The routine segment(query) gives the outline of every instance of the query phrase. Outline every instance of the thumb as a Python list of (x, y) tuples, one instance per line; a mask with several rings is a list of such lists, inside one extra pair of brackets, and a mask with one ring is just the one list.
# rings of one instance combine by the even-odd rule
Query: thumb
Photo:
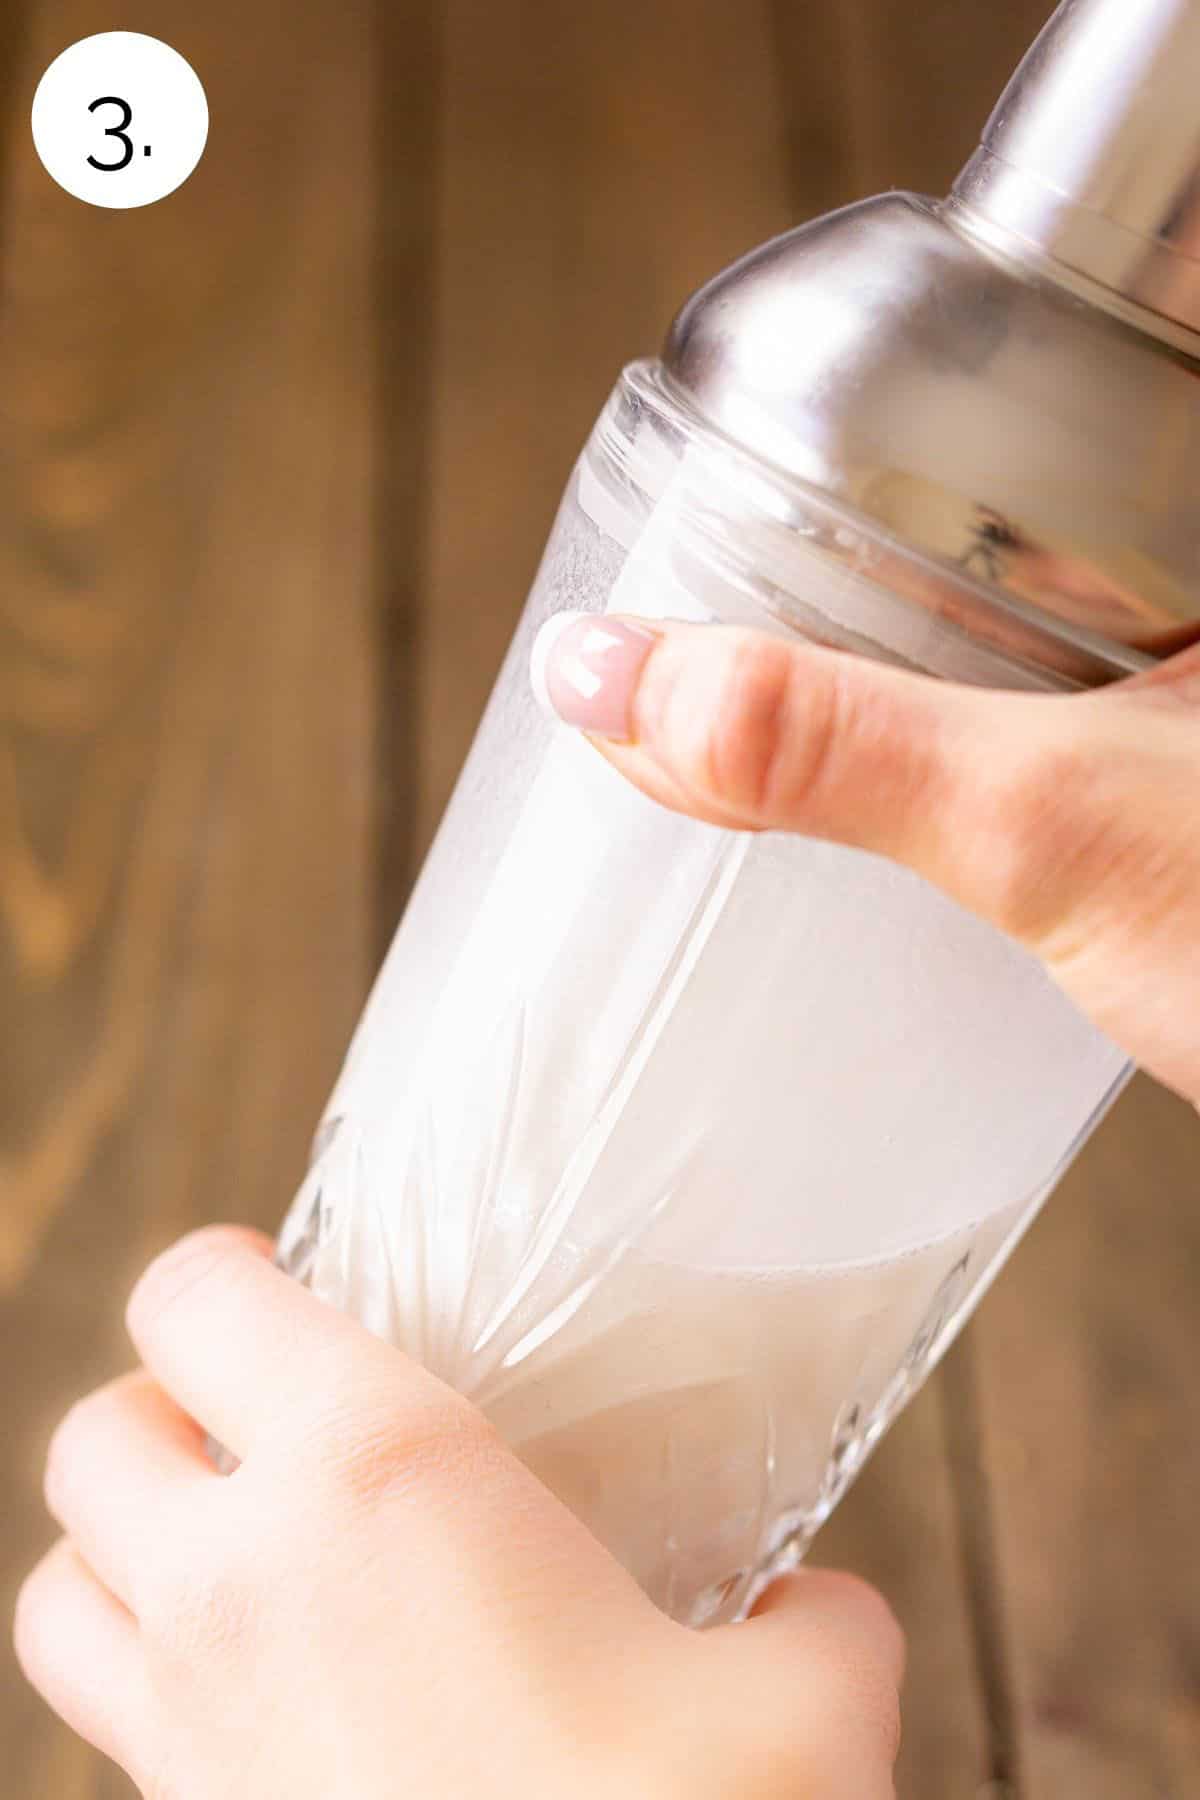
[[(964, 691), (867, 661), (742, 628), (667, 624), (657, 628), (607, 619), (578, 622), (551, 644), (547, 689), (560, 716), (602, 738), (609, 758), (655, 797), (719, 825), (819, 835), (928, 865), (939, 854), (934, 830), (961, 785), (962, 750), (980, 714), (963, 706)], [(613, 641), (628, 632), (619, 652)]]
[(806, 1568), (776, 1580), (757, 1601), (750, 1614), (751, 1631), (741, 1630), (775, 1654), (786, 1654), (788, 1645), (811, 1652), (820, 1646), (843, 1662), (872, 1665), (886, 1684), (898, 1690), (903, 1679), (906, 1656), (904, 1634), (890, 1607), (878, 1591), (857, 1576), (818, 1568)]
[(860, 1797), (893, 1792), (887, 1776), (896, 1759), (900, 1738), (899, 1691), (904, 1672), (905, 1648), (902, 1631), (882, 1596), (859, 1578), (822, 1569), (805, 1569), (776, 1581), (758, 1601), (747, 1621), (715, 1633), (718, 1650), (729, 1658), (728, 1674), (739, 1671), (747, 1707), (760, 1704), (791, 1721), (797, 1741), (804, 1744), (812, 1792)]
[(1200, 1045), (1192, 1025), (1200, 999), (1200, 768), (1200, 651), (1186, 652), (1146, 676), (1084, 695), (1033, 694), (964, 687), (752, 630), (571, 615), (551, 621), (535, 644), (534, 685), (559, 717), (591, 734), (600, 752), (648, 795), (681, 812), (730, 828), (791, 831), (877, 852), (909, 866), (1036, 954), (1084, 1010), (1146, 1068), (1194, 1100), (1200, 1095)]
[[(1064, 921), (1085, 884), (1088, 833), (1103, 856), (1092, 778), (1122, 749), (1114, 734), (1137, 739), (1145, 763), (1145, 729), (1111, 706), (1111, 695), (1064, 696), (977, 690), (748, 629), (573, 616), (550, 620), (534, 649), (534, 684), (560, 719), (591, 734), (606, 757), (645, 793), (674, 809), (723, 827), (798, 832), (892, 857), (940, 885), (968, 908), (1040, 951), (1044, 941)], [(1110, 700), (1108, 715), (1098, 713), (1096, 701)]]

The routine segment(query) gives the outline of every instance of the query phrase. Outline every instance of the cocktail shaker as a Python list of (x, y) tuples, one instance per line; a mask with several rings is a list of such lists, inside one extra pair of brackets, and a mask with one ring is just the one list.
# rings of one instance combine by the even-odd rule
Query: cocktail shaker
[(282, 1265), (461, 1388), (672, 1616), (698, 1626), (740, 1615), (769, 1576), (795, 1560), (897, 1411), (932, 1367), (1129, 1071), (1127, 1062), (1021, 950), (910, 874), (853, 849), (700, 825), (658, 809), (534, 703), (528, 665), (537, 628), (562, 608), (742, 622), (979, 684), (1063, 692), (1118, 679), (1200, 635), (1200, 11), (1193, 0), (1066, 0), (1026, 58), (947, 200), (891, 192), (800, 228), (753, 252), (687, 301), (659, 358), (626, 369), (574, 469), (526, 611), (448, 812), (355, 1037), (279, 1244)]

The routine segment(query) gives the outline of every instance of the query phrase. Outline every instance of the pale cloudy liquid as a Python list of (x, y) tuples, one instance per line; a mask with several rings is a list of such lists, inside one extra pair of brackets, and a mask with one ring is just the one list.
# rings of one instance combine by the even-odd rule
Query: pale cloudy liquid
[[(284, 1264), (479, 1404), (517, 1451), (672, 1617), (697, 1626), (737, 1615), (764, 1570), (805, 1542), (952, 1333), (1125, 1066), (1023, 953), (908, 873), (860, 853), (802, 839), (739, 837), (659, 812), (588, 748), (563, 736), (551, 746), (447, 972), (430, 992), (422, 914), (411, 914), (330, 1109), (330, 1130), (294, 1211)], [(453, 906), (460, 860), (435, 863), (425, 894)]]
[(701, 1624), (738, 1611), (760, 1566), (811, 1533), (1001, 1261), (1003, 1251), (1125, 1074), (1125, 1058), (1088, 1025), (1025, 953), (907, 872), (855, 851), (810, 840), (728, 833), (657, 809), (574, 735), (535, 716), (527, 679), (532, 632), (544, 604), (577, 604), (593, 583), (617, 609), (707, 615), (672, 577), (673, 521), (663, 507), (616, 577), (601, 533), (571, 506), (562, 516), (530, 611), (332, 1098), (316, 1158), (280, 1241), (283, 1265), (464, 1392), (674, 1617)]
[(698, 1625), (737, 1613), (762, 1566), (804, 1547), (884, 1428), (931, 1367), (1022, 1215), (1011, 1210), (974, 1228), (886, 1262), (834, 1270), (761, 1274), (705, 1272), (632, 1260), (580, 1324), (568, 1327), (523, 1362), (510, 1387), (480, 1397), (490, 1417), (532, 1470), (581, 1518), (669, 1614)]
[[(440, 921), (413, 909), (331, 1106), (328, 1133), (292, 1217), (284, 1264), (474, 1400), (525, 1460), (672, 1617), (697, 1626), (737, 1615), (763, 1570), (806, 1541), (952, 1332), (1125, 1066), (1025, 954), (906, 872), (860, 853), (807, 840), (733, 835), (658, 811), (588, 748), (563, 734), (549, 749), (446, 971), (434, 985), (425, 962)], [(450, 839), (461, 855), (432, 864), (424, 904), (450, 910), (474, 840)]]

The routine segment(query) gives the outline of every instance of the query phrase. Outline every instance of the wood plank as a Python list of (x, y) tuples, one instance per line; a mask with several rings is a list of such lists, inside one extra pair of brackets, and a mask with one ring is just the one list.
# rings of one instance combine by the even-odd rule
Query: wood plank
[(418, 864), (417, 768), (421, 755), (422, 618), (428, 575), (436, 310), (435, 264), (438, 120), (441, 97), (440, 0), (379, 0), (375, 6), (372, 134), (375, 193), (373, 265), (377, 315), (374, 335), (376, 607), (373, 676), (376, 696), (374, 849), (376, 862), (375, 961), (382, 957), (398, 921)]
[(1140, 1078), (1081, 1157), (982, 1310), (975, 1325), (986, 1463), (991, 1478), (997, 1580), (1004, 1593), (1017, 1692), (1022, 1800), (1130, 1800), (1130, 1795), (1182, 1798), (1197, 1793), (1200, 1767), (1200, 1570), (1195, 1553), (1197, 1497), (1200, 1492), (1200, 1410), (1195, 1381), (1200, 1285), (1200, 1126), (1192, 1109)]
[[(565, 8), (553, 0), (450, 0), (446, 7), (432, 518), (423, 668), (421, 841), (427, 841), (452, 784), (520, 607), (569, 467), (623, 361), (655, 349), (675, 308), (695, 285), (743, 250), (840, 196), (848, 181), (837, 105), (828, 100), (829, 60), (804, 56), (787, 77), (781, 65), (779, 8), (691, 0), (612, 0), (603, 8)], [(828, 1530), (819, 1551), (879, 1579), (899, 1608), (912, 1639), (902, 1791), (925, 1800), (960, 1800), (975, 1793), (988, 1768), (937, 1395), (931, 1391), (902, 1420)], [(800, 141), (807, 142), (803, 192), (788, 161)], [(805, 133), (810, 109), (830, 124)]]
[[(0, 117), (8, 119), (20, 105), (25, 67), (26, 50), (32, 11), (37, 0), (12, 0), (0, 12)], [(0, 252), (4, 244), (4, 220), (0, 218)], [(0, 157), (4, 149), (0, 145)]]
[[(927, 0), (899, 5), (893, 0), (839, 0), (832, 7), (806, 7), (775, 0), (775, 25), (781, 79), (789, 104), (793, 191), (816, 210), (895, 187), (942, 195), (970, 153), (1010, 73), (1053, 11), (1053, 0), (1012, 0), (1000, 7), (983, 0)], [(837, 150), (832, 184), (815, 174), (829, 145)]]
[(896, 1776), (901, 1800), (975, 1800), (994, 1769), (994, 1753), (969, 1596), (964, 1582), (965, 1544), (958, 1497), (949, 1475), (943, 1373), (939, 1370), (893, 1426), (816, 1540), (811, 1559), (818, 1565), (851, 1569), (872, 1581), (886, 1595), (905, 1628), (909, 1650), (903, 1709), (903, 1742)]
[[(0, 1452), (6, 1508), (0, 1586), (7, 1614), (15, 1583), (51, 1535), (38, 1495), (45, 1438), (71, 1398), (132, 1360), (120, 1326), (121, 1297), (150, 1253), (190, 1224), (225, 1215), (274, 1223), (287, 1201), (366, 980), (371, 922), (369, 819), (375, 696), (370, 676), (370, 564), (369, 7), (307, 0), (287, 20), (231, 3), (129, 0), (121, 24), (167, 37), (193, 61), (208, 89), (213, 127), (206, 156), (188, 185), (155, 208), (127, 213), (88, 209), (59, 191), (34, 161), (27, 104), (40, 71), (65, 44), (113, 22), (98, 0), (46, 0), (36, 15), (9, 124), (0, 359), (0, 1006), (5, 1025), (0, 1111), (0, 1339), (9, 1370)], [(115, 1771), (73, 1746), (12, 1670), (6, 1641), (0, 1695), (7, 1792), (69, 1799), (129, 1792)]]

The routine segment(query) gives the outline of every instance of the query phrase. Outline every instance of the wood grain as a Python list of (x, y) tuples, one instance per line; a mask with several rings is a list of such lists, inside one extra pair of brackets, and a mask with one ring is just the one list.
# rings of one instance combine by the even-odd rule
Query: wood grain
[(775, 0), (775, 25), (781, 75), (789, 101), (791, 160), (796, 193), (817, 196), (813, 211), (894, 187), (941, 195), (976, 145), (981, 129), (1012, 70), (1054, 9), (1053, 0), (1009, 0), (1005, 6), (990, 6), (978, 0), (839, 0), (834, 6), (816, 8)]
[[(204, 8), (130, 1), (121, 23), (165, 36), (191, 59), (208, 88), (213, 128), (206, 156), (188, 185), (153, 209), (124, 213), (86, 208), (56, 189), (34, 159), (26, 125), (36, 75), (67, 42), (112, 24), (109, 10), (80, 0), (37, 7), (10, 118), (4, 201), (5, 279), (0, 308), (0, 1008), (5, 1027), (0, 1116), (0, 1335), (8, 1368), (37, 1374), (5, 1383), (2, 1605), (48, 1535), (38, 1483), (46, 1435), (71, 1398), (126, 1363), (119, 1300), (150, 1253), (189, 1225), (226, 1214), (274, 1222), (287, 1199), (367, 977), (371, 921), (369, 827), (375, 695), (371, 678), (370, 154), (366, 134), (370, 10), (318, 0), (291, 9), (286, 33), (274, 15), (216, 0)], [(15, 1677), (5, 1648), (0, 1703), (4, 1793), (71, 1799), (128, 1790), (98, 1759), (77, 1750)], [(324, 130), (298, 129), (319, 99)]]
[[(601, 8), (535, 0), (300, 0), (290, 9), (132, 0), (120, 22), (177, 43), (206, 80), (214, 126), (204, 163), (181, 192), (142, 214), (97, 213), (60, 194), (33, 159), (26, 118), (35, 79), (61, 47), (113, 21), (97, 0), (29, 0), (0, 19), (0, 97), (9, 100), (0, 207), (0, 1340), (9, 1371), (0, 1436), (0, 1604), (50, 1536), (37, 1491), (45, 1437), (70, 1400), (125, 1362), (118, 1299), (153, 1250), (191, 1224), (221, 1215), (277, 1221), (372, 967), (445, 801), (524, 596), (569, 466), (622, 362), (654, 349), (678, 301), (730, 257), (792, 222), (882, 186), (943, 189), (1050, 0), (846, 0), (816, 8), (779, 0), (610, 0)], [(1200, 1416), (1191, 1381), (1200, 1277), (1200, 1128), (1191, 1112), (1140, 1082), (1087, 1151), (950, 1361), (891, 1433), (819, 1541), (819, 1559), (854, 1566), (883, 1585), (911, 1633), (902, 1800), (1184, 1800), (1200, 1790), (1200, 1601), (1191, 1536), (1200, 1471)], [(0, 1651), (0, 1797), (106, 1800), (129, 1786), (61, 1728), (22, 1686)]]
[(372, 225), (374, 446), (372, 555), (375, 563), (372, 668), (375, 702), (375, 751), (371, 839), (375, 878), (374, 961), (380, 960), (395, 930), (419, 863), (421, 821), (416, 802), (424, 756), (421, 703), (428, 561), (435, 363), (439, 318), (434, 247), (440, 184), (439, 131), (442, 96), (442, 8), (439, 0), (376, 0), (374, 7), (374, 79), (369, 99), (375, 205)]
[(1197, 1497), (1200, 1492), (1200, 1409), (1195, 1380), (1200, 1259), (1200, 1126), (1194, 1111), (1145, 1080), (1138, 1080), (1086, 1150), (986, 1303), (972, 1329), (979, 1377), (984, 1454), (995, 1524), (996, 1587), (1004, 1596), (1016, 1698), (1022, 1800), (1186, 1798), (1200, 1791), (1200, 1572), (1195, 1553)]

